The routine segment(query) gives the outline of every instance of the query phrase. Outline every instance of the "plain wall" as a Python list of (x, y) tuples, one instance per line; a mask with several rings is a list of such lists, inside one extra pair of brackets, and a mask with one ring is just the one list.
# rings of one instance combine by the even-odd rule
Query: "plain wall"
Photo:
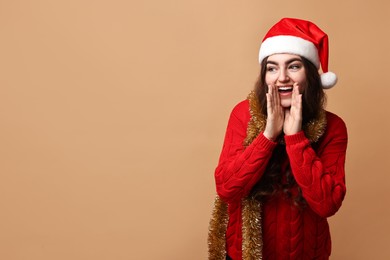
[(330, 70), (338, 74), (340, 82), (328, 92), (328, 109), (341, 116), (348, 125), (349, 143), (347, 158), (347, 195), (341, 210), (330, 219), (333, 245), (332, 259), (390, 259), (389, 161), (389, 55), (390, 37), (388, 33), (390, 4), (386, 1), (302, 1), (231, 1), (175, 1), (73, 0), (61, 1), (39, 0), (0, 1), (0, 259), (10, 260), (113, 259), (207, 259), (207, 230), (215, 192), (213, 175), (218, 159), (229, 114), (234, 105), (245, 98), (253, 87), (259, 71), (257, 59), (259, 45), (268, 28), (284, 16), (313, 20), (330, 36)]

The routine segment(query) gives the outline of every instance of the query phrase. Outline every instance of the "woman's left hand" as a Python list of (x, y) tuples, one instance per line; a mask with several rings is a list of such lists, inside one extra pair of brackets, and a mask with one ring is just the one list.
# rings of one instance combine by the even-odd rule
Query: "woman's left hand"
[(285, 110), (285, 118), (284, 122), (283, 129), (285, 135), (292, 135), (298, 133), (302, 128), (302, 94), (300, 94), (299, 89), (299, 85), (296, 83), (294, 83), (291, 102), (291, 107), (286, 109)]

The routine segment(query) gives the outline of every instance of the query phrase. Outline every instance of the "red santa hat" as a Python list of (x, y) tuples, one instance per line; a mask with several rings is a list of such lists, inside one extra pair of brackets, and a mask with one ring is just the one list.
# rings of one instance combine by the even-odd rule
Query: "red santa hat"
[(283, 18), (271, 28), (265, 36), (262, 42), (259, 53), (259, 62), (261, 63), (264, 58), (273, 54), (280, 53), (286, 53), (295, 54), (304, 57), (313, 63), (318, 69), (322, 68), (321, 80), (323, 88), (327, 89), (333, 87), (337, 82), (337, 75), (328, 71), (328, 35), (312, 22), (298, 19), (288, 18)]

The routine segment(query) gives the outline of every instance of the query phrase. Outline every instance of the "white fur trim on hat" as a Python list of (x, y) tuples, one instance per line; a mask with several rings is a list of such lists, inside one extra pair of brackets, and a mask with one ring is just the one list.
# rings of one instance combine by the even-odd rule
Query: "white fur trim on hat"
[(261, 63), (264, 58), (273, 54), (281, 53), (285, 53), (294, 54), (307, 58), (309, 60), (319, 69), (320, 65), (318, 51), (314, 44), (311, 42), (295, 36), (283, 35), (278, 36), (270, 37), (264, 40), (260, 46), (259, 57), (259, 63)]
[(337, 77), (335, 73), (331, 72), (328, 71), (328, 72), (321, 74), (321, 80), (322, 86), (324, 89), (328, 89), (333, 87), (337, 82)]

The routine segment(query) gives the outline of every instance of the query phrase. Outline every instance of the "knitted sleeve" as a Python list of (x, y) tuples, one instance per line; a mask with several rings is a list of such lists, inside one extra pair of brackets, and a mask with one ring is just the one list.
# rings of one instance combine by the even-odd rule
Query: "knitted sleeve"
[(248, 147), (244, 147), (243, 142), (246, 136), (246, 131), (249, 119), (249, 110), (247, 102), (242, 102), (234, 108), (230, 116), (226, 132), (223, 146), (218, 165), (215, 171), (216, 188), (217, 192), (221, 199), (228, 203), (234, 201), (239, 200), (248, 195), (253, 186), (258, 182), (264, 172), (268, 162), (277, 143), (269, 141), (261, 132), (258, 136)]
[(302, 131), (294, 135), (285, 136), (286, 148), (290, 162), (291, 168), (296, 181), (302, 191), (303, 196), (312, 210), (322, 217), (328, 217), (336, 213), (340, 207), (344, 198), (346, 192), (345, 179), (345, 163), (347, 144), (347, 130), (343, 121), (335, 115), (331, 114), (328, 118), (327, 128), (320, 146), (316, 153), (312, 148), (309, 141)]

